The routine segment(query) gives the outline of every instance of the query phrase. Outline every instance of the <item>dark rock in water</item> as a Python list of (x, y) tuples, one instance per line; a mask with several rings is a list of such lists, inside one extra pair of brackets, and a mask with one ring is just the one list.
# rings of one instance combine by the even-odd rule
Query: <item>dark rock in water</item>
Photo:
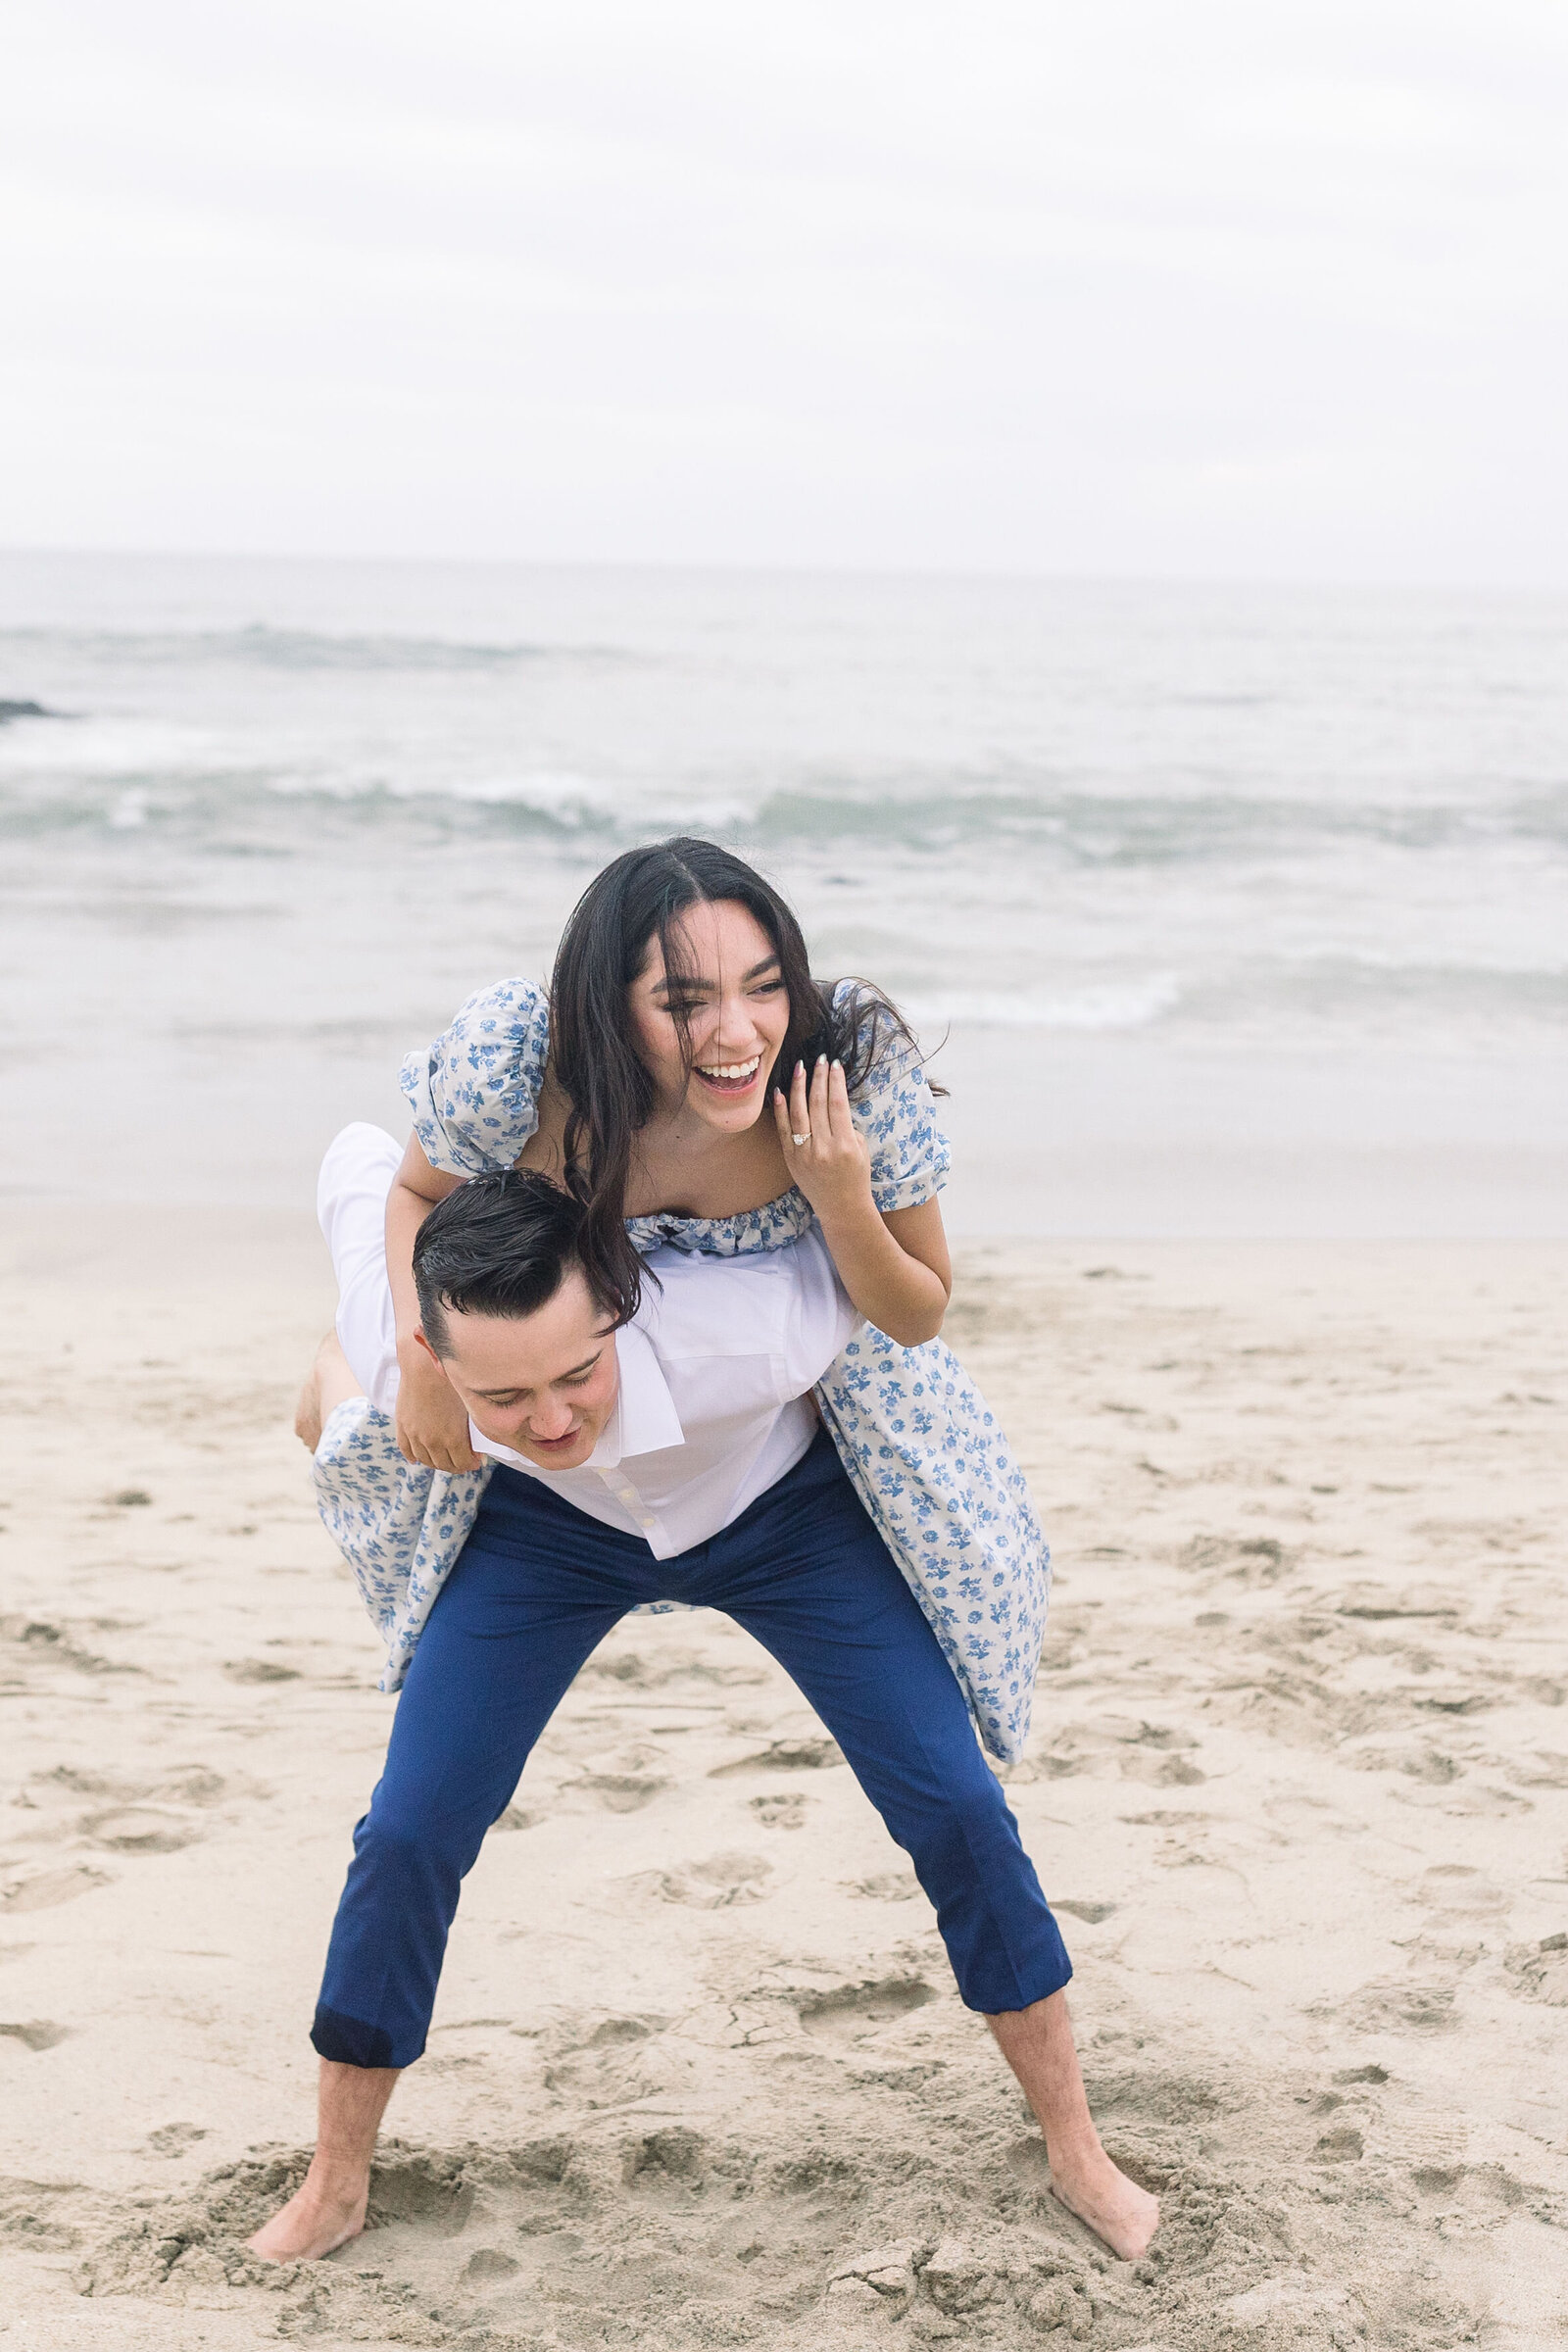
[(28, 717), (54, 717), (62, 715), (32, 701), (0, 700), (0, 725), (15, 719)]

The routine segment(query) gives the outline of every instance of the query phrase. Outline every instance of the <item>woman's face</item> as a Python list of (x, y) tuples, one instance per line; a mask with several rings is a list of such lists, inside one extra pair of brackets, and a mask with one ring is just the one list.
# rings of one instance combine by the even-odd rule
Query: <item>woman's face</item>
[[(731, 1134), (752, 1127), (763, 1108), (773, 1065), (791, 1025), (791, 1007), (773, 942), (753, 914), (737, 902), (690, 906), (672, 927), (672, 951), (682, 970), (668, 975), (657, 934), (650, 942), (644, 965), (629, 991), (629, 1004), (639, 1054), (655, 1080), (662, 1111), (669, 1117), (687, 1108), (714, 1129)], [(692, 1060), (689, 1076), (683, 1050), (682, 1020)]]

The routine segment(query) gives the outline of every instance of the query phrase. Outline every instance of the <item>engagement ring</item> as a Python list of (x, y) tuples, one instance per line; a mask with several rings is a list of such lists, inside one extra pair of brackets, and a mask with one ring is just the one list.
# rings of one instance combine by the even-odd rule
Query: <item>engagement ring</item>
[(792, 1141), (795, 1147), (799, 1148), (805, 1146), (810, 1139), (808, 1130), (807, 1134), (792, 1134)]

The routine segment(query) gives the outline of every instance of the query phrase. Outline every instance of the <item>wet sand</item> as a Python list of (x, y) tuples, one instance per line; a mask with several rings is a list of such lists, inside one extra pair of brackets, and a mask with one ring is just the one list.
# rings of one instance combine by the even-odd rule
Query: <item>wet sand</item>
[(326, 2265), (265, 2274), (239, 2248), (304, 2162), (315, 2066), (305, 2036), (329, 1918), (386, 1733), (373, 1634), (318, 1523), (288, 1417), (299, 1371), (332, 1304), (323, 1251), (310, 1222), (281, 1213), (10, 1209), (0, 1227), (6, 1297), (0, 1616), (0, 2333), (8, 2347), (176, 2352), (263, 2343), (856, 2347), (911, 2341), (1166, 2347), (1556, 2345), (1568, 2300), (1568, 2137), (1560, 2081), (1568, 1970), (1568, 1672), (1562, 1647), (1566, 1249), (1550, 1245), (971, 1245), (949, 1325), (1028, 1464), (1059, 1565), (1032, 1745), (1008, 1789), (1079, 1970), (1072, 1996), (1093, 2101), (1112, 2151), (1164, 2192), (1166, 2220), (1150, 2265), (1117, 2266), (1047, 2196), (1040, 2144), (981, 2023), (958, 2006), (923, 1896), (806, 1706), (746, 1636), (709, 1614), (629, 1621), (578, 1680), (466, 1887), (428, 2055), (398, 2089), (368, 2234)]

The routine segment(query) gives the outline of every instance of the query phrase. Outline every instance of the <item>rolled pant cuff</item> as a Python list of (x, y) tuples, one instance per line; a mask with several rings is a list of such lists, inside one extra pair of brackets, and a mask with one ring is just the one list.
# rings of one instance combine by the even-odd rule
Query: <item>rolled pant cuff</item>
[(318, 2004), (310, 2038), (318, 2055), (329, 2061), (368, 2070), (402, 2068), (422, 2053), (423, 2043), (408, 2057), (397, 2057), (390, 2034), (381, 2028)]
[(993, 1999), (989, 1993), (1002, 1988), (981, 1986), (972, 1990), (959, 1984), (958, 1988), (961, 2003), (978, 2014), (988, 2016), (1014, 2014), (1064, 1989), (1073, 1979), (1073, 1968), (1065, 1949), (1061, 1946), (1058, 1957), (1043, 1961), (1030, 1979), (1014, 1978), (1004, 1999)]

